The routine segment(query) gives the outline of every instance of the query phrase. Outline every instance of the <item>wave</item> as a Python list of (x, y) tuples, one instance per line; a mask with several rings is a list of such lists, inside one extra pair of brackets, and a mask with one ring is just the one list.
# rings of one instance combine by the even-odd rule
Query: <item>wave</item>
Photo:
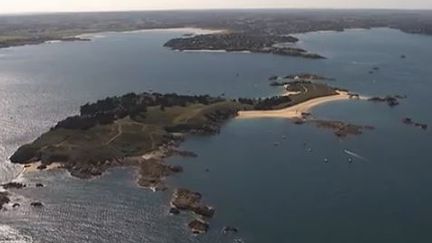
[(4, 184), (12, 181), (17, 179), (20, 175), (23, 169), (24, 168), (20, 165), (14, 164), (9, 161), (3, 161), (5, 162), (0, 162), (0, 184)]
[(7, 225), (0, 225), (0, 242), (9, 243), (29, 243), (33, 242), (32, 237), (25, 235), (24, 235), (17, 230)]

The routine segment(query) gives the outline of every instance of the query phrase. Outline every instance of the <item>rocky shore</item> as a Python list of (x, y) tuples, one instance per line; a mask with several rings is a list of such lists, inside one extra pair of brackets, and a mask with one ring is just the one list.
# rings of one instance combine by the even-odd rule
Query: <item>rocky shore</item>
[(203, 234), (207, 232), (209, 228), (209, 224), (202, 220), (196, 219), (192, 221), (188, 224), (188, 225), (191, 230), (193, 234)]
[(142, 159), (139, 163), (139, 177), (138, 184), (144, 187), (153, 189), (155, 191), (159, 191), (167, 189), (163, 181), (166, 177), (176, 173), (179, 173), (183, 171), (182, 167), (176, 166), (168, 165), (159, 160), (155, 159)]

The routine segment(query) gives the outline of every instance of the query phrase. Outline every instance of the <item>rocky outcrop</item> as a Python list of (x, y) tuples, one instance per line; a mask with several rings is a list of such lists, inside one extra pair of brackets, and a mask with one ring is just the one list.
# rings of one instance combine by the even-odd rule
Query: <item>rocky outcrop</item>
[(299, 73), (297, 74), (291, 74), (284, 77), (286, 79), (296, 80), (311, 81), (315, 81), (322, 80), (320, 81), (327, 80), (333, 80), (333, 79), (323, 76), (315, 74), (307, 73)]
[(428, 128), (428, 124), (416, 122), (412, 120), (414, 119), (408, 118), (403, 118), (402, 121), (404, 124), (420, 128), (424, 130), (427, 130)]
[(171, 206), (180, 210), (187, 211), (191, 211), (200, 216), (204, 217), (209, 218), (213, 217), (215, 210), (211, 207), (207, 205), (202, 204), (201, 201), (202, 195), (197, 192), (193, 192), (187, 189), (180, 188), (174, 191), (171, 201)]
[(35, 208), (41, 208), (45, 206), (40, 202), (33, 202), (29, 205)]
[(402, 96), (397, 95), (395, 96), (376, 97), (373, 97), (368, 99), (369, 101), (376, 102), (384, 102), (388, 104), (388, 106), (392, 107), (396, 106), (400, 104), (398, 100), (402, 98)]
[(180, 155), (178, 156), (189, 158), (197, 158), (198, 156), (197, 154), (191, 151), (187, 151), (183, 150), (173, 149), (173, 154)]
[(170, 207), (169, 213), (172, 215), (176, 215), (180, 214), (180, 210), (179, 210), (176, 208), (172, 207), (171, 209)]
[(293, 117), (292, 122), (297, 125), (301, 125), (305, 123), (307, 121), (303, 118), (294, 118)]
[(225, 226), (222, 231), (224, 233), (222, 234), (227, 234), (231, 233), (233, 234), (238, 233), (238, 229), (236, 227), (230, 226)]
[(279, 79), (279, 76), (275, 75), (276, 76), (272, 76), (267, 79), (270, 81), (274, 81)]
[(0, 192), (0, 210), (3, 209), (4, 204), (6, 204), (10, 202), (9, 195), (9, 193), (5, 192)]
[(193, 234), (203, 234), (207, 232), (209, 228), (209, 224), (206, 222), (202, 220), (198, 220), (196, 219), (192, 221), (188, 224), (188, 225), (190, 229), (191, 229)]
[(174, 166), (165, 164), (160, 161), (156, 159), (150, 159), (146, 160), (144, 159), (139, 162), (140, 172), (139, 170), (140, 176), (138, 183), (139, 185), (144, 187), (149, 188), (156, 190), (162, 190), (166, 189), (164, 183), (164, 179), (169, 176), (175, 173), (179, 173), (183, 170), (181, 166)]
[(14, 182), (9, 182), (11, 183), (3, 184), (2, 186), (5, 190), (14, 189), (21, 189), (25, 187), (26, 187), (26, 185), (22, 183)]
[(315, 123), (317, 127), (332, 130), (337, 137), (346, 137), (350, 135), (360, 135), (362, 134), (364, 130), (372, 130), (375, 128), (371, 126), (366, 126), (351, 124), (340, 121), (336, 121), (316, 120), (312, 120), (311, 122)]

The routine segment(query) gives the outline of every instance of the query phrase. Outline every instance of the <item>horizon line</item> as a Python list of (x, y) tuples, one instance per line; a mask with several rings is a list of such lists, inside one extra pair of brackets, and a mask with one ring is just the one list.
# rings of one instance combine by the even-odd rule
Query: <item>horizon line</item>
[(340, 11), (349, 10), (356, 10), (363, 11), (367, 10), (378, 11), (432, 11), (432, 8), (387, 8), (383, 7), (367, 8), (360, 7), (356, 8), (352, 8), (326, 7), (328, 8), (320, 7), (288, 7), (284, 8), (270, 7), (261, 7), (253, 8), (245, 7), (243, 8), (179, 8), (173, 8), (171, 9), (167, 8), (153, 9), (135, 9), (127, 10), (129, 9), (109, 10), (82, 10), (60, 11), (34, 11), (12, 12), (0, 12), (0, 15), (33, 15), (56, 14), (83, 13), (116, 13), (139, 12), (172, 12), (201, 11), (237, 11), (260, 10), (321, 10), (342, 10)]

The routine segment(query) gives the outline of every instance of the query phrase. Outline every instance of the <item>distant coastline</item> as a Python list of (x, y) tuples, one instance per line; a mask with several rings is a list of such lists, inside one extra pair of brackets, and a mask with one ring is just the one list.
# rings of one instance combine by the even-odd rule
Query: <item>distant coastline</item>
[[(277, 12), (286, 14), (276, 14), (272, 11), (256, 9), (252, 12), (240, 10), (222, 11), (218, 10), (210, 11), (148, 11), (126, 12), (92, 13), (69, 13), (26, 15), (0, 15), (0, 22), (5, 23), (0, 29), (0, 48), (44, 43), (46, 41), (69, 40), (73, 37), (87, 34), (109, 32), (129, 32), (162, 29), (170, 30), (180, 28), (196, 28), (216, 31), (198, 33), (203, 37), (207, 35), (217, 35), (219, 30), (227, 30), (229, 34), (239, 34), (248, 36), (277, 37), (320, 31), (343, 31), (349, 29), (366, 29), (387, 27), (400, 30), (407, 33), (412, 33), (432, 35), (432, 28), (429, 16), (420, 11), (404, 11), (398, 10), (390, 11), (371, 10), (363, 11), (339, 10), (328, 10), (320, 9), (312, 11), (304, 9), (296, 11), (282, 10)], [(293, 55), (301, 56), (305, 53), (296, 50), (288, 50), (272, 49), (273, 54)], [(250, 46), (246, 45), (247, 50), (264, 51), (262, 47), (254, 45)], [(319, 58), (315, 55), (307, 55), (308, 58)]]

